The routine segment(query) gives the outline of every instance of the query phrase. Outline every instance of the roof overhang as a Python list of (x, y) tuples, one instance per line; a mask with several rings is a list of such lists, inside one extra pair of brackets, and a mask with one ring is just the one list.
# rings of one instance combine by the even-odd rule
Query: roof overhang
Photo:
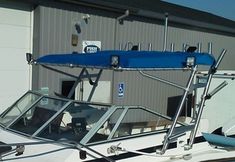
[(102, 0), (56, 0), (52, 1), (48, 0), (24, 0), (20, 1), (30, 3), (34, 5), (43, 5), (58, 4), (62, 3), (66, 4), (79, 5), (87, 7), (99, 9), (113, 12), (121, 14), (124, 14), (126, 10), (129, 10), (129, 16), (139, 16), (155, 20), (164, 22), (165, 17), (165, 13), (169, 13), (169, 21), (168, 26), (180, 26), (184, 28), (191, 28), (199, 30), (205, 30), (208, 32), (215, 33), (232, 36), (235, 36), (235, 22), (212, 14), (181, 6), (161, 1), (154, 1), (148, 0), (148, 3), (157, 3), (152, 8), (150, 4), (146, 7), (142, 7), (140, 1), (136, 1), (135, 5), (132, 5), (129, 1), (121, 0), (123, 1), (109, 0), (110, 1)]

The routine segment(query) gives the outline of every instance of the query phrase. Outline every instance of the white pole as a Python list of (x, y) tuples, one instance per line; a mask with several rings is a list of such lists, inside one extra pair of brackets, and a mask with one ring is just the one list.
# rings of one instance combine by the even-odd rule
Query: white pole
[(164, 38), (163, 51), (166, 51), (167, 42), (167, 38), (168, 24), (168, 13), (165, 13), (165, 23), (164, 34)]

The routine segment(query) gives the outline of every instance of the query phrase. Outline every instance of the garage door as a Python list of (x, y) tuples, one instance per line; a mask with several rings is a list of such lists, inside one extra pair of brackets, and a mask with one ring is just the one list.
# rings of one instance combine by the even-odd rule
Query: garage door
[(19, 7), (5, 4), (0, 4), (0, 112), (1, 112), (11, 105), (15, 100), (30, 88), (30, 70), (25, 60), (25, 52), (31, 52), (31, 33), (32, 29), (31, 26), (32, 18), (32, 14), (28, 8), (22, 9), (22, 5), (20, 8)]

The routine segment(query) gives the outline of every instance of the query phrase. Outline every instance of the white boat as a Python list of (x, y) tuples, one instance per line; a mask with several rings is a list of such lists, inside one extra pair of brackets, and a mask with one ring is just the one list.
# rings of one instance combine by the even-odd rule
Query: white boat
[[(207, 120), (201, 119), (201, 115), (206, 101), (209, 98), (208, 91), (212, 77), (215, 73), (226, 51), (224, 50), (216, 61), (213, 56), (205, 53), (188, 52), (126, 51), (103, 51), (91, 54), (73, 54), (47, 55), (34, 60), (30, 54), (27, 54), (28, 63), (34, 66), (39, 65), (51, 70), (76, 78), (77, 80), (68, 96), (64, 97), (58, 95), (52, 96), (44, 95), (38, 92), (30, 91), (27, 92), (1, 115), (0, 120), (1, 127), (0, 132), (0, 149), (1, 161), (24, 162), (39, 162), (43, 161), (58, 162), (99, 161), (142, 161), (200, 161), (217, 160), (221, 159), (234, 158), (235, 152), (234, 148), (220, 147), (215, 147), (206, 141), (201, 132), (207, 132)], [(142, 106), (121, 106), (90, 102), (76, 101), (70, 99), (79, 81), (87, 76), (94, 88), (95, 87), (101, 74), (104, 69), (118, 70), (122, 71), (127, 70), (132, 70), (139, 71), (141, 75), (180, 89), (184, 90), (180, 104), (175, 107), (177, 111), (173, 118), (160, 114)], [(204, 91), (196, 113), (193, 117), (180, 117), (180, 113), (186, 100), (188, 93), (199, 86), (192, 84), (197, 73), (198, 69), (201, 65), (208, 67), (207, 78), (203, 85)], [(190, 75), (185, 86), (177, 85), (179, 84), (148, 74), (147, 70), (176, 70), (189, 71)], [(77, 77), (54, 68), (52, 66), (62, 66), (82, 68), (81, 72)], [(99, 71), (95, 81), (92, 81), (86, 68), (97, 68)]]

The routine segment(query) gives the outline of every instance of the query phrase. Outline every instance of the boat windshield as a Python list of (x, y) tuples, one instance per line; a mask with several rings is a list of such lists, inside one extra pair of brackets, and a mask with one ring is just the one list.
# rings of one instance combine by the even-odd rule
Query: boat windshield
[(29, 91), (6, 111), (0, 116), (0, 124), (8, 129), (13, 130), (13, 131), (27, 136), (55, 140), (65, 140), (81, 142), (85, 144), (108, 141), (113, 139), (134, 136), (149, 133), (154, 133), (160, 131), (167, 130), (172, 123), (170, 118), (152, 111), (146, 108), (139, 106), (111, 106), (106, 104), (83, 102), (53, 97)]
[(107, 106), (103, 105), (78, 102), (70, 100), (58, 98), (51, 97), (32, 92), (28, 92), (22, 97), (12, 106), (5, 112), (1, 116), (0, 120), (0, 124), (12, 130), (28, 136), (35, 136), (50, 139), (57, 140), (63, 138), (74, 140), (75, 136), (77, 141), (78, 139), (77, 134), (81, 134), (79, 138), (81, 138), (85, 135), (107, 110)]

